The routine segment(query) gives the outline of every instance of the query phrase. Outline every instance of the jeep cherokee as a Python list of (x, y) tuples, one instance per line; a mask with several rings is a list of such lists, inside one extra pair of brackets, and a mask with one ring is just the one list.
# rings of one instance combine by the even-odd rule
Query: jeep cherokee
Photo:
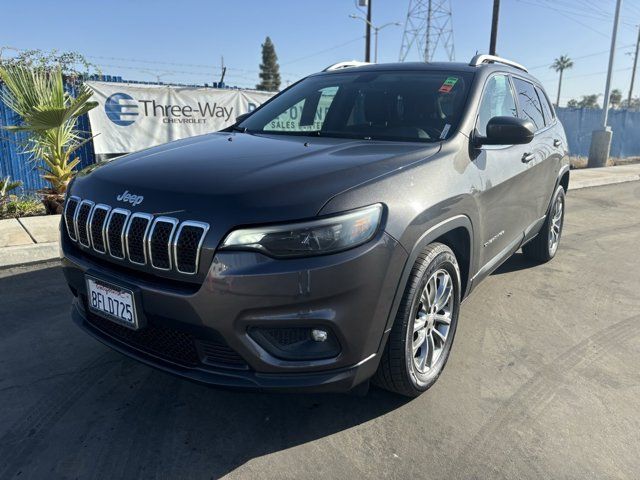
[(342, 64), (300, 80), (221, 132), (180, 140), (95, 165), (80, 173), (69, 187), (61, 228), (64, 274), (75, 297), (72, 313), (75, 322), (102, 342), (149, 365), (207, 384), (268, 390), (347, 391), (369, 382), (406, 396), (417, 396), (432, 385), (442, 371), (452, 347), (461, 303), (483, 279), (519, 249), (539, 263), (555, 256), (562, 231), (569, 172), (564, 131), (542, 86), (522, 66), (498, 57), (478, 55), (469, 63)]

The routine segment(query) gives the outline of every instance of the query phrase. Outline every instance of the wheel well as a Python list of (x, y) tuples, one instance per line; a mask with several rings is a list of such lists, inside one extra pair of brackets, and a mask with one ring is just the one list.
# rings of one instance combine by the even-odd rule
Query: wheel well
[(439, 242), (448, 246), (455, 254), (460, 269), (461, 279), (461, 294), (463, 297), (466, 291), (469, 277), (471, 240), (467, 229), (463, 227), (458, 227), (442, 235), (433, 241), (435, 242)]
[(568, 169), (563, 175), (561, 179), (560, 180), (559, 184), (562, 185), (566, 193), (568, 191), (569, 181), (569, 176), (570, 174)]

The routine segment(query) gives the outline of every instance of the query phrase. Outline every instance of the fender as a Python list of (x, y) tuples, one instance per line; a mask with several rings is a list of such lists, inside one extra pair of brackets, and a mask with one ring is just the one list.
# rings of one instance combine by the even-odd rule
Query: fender
[[(448, 218), (430, 227), (417, 241), (413, 248), (409, 253), (403, 269), (389, 314), (379, 349), (383, 350), (388, 334), (392, 327), (412, 268), (420, 252), (429, 244), (438, 238), (452, 230), (461, 227), (465, 228), (471, 240), (471, 244), (469, 250), (469, 260), (468, 271), (470, 275), (473, 263), (474, 245), (473, 227), (470, 218), (464, 214), (461, 214)], [(470, 282), (467, 282), (467, 286), (466, 290), (461, 297), (464, 298), (469, 290)]]
[(555, 191), (565, 173), (570, 172), (570, 165), (567, 163), (562, 166), (559, 171), (556, 179), (556, 183), (552, 194), (552, 198), (555, 193)]
[(557, 190), (562, 178), (566, 174), (564, 173), (570, 172), (570, 165), (565, 163), (560, 169), (556, 178), (555, 185), (548, 203), (548, 206), (545, 212), (545, 215), (539, 219), (527, 228), (522, 245), (523, 246), (528, 243), (532, 240), (537, 236), (545, 221), (548, 215)]

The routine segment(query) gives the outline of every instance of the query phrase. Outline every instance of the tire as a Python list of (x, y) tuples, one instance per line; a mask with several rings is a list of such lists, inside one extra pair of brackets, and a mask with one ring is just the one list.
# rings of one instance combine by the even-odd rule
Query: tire
[[(446, 364), (456, 331), (461, 293), (460, 272), (455, 255), (449, 247), (440, 243), (432, 243), (421, 252), (412, 268), (398, 311), (377, 371), (372, 380), (375, 385), (390, 391), (409, 397), (416, 397), (432, 386), (436, 381)], [(414, 354), (414, 347), (422, 341), (423, 337), (420, 332), (424, 332), (424, 343)], [(448, 297), (446, 289), (450, 287)], [(448, 327), (446, 321), (447, 317), (449, 321)]]
[(537, 263), (545, 263), (549, 261), (556, 255), (561, 237), (563, 227), (565, 208), (565, 192), (563, 186), (559, 185), (552, 198), (546, 220), (537, 235), (529, 242), (522, 247), (523, 255)]

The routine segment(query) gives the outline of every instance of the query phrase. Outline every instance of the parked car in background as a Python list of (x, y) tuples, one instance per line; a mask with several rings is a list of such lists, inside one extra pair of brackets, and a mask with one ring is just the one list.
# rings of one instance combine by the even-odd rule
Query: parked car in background
[(83, 329), (111, 347), (152, 366), (208, 384), (273, 390), (348, 391), (372, 379), (379, 386), (406, 396), (417, 396), (437, 381), (451, 350), (462, 302), (484, 278), (520, 248), (531, 259), (543, 263), (555, 257), (562, 232), (565, 194), (569, 180), (565, 133), (541, 84), (520, 65), (497, 57), (478, 55), (468, 63), (403, 63), (331, 68), (297, 82), (224, 131), (178, 141), (122, 157), (82, 172), (70, 186), (61, 232), (64, 274), (75, 297), (72, 317)]

